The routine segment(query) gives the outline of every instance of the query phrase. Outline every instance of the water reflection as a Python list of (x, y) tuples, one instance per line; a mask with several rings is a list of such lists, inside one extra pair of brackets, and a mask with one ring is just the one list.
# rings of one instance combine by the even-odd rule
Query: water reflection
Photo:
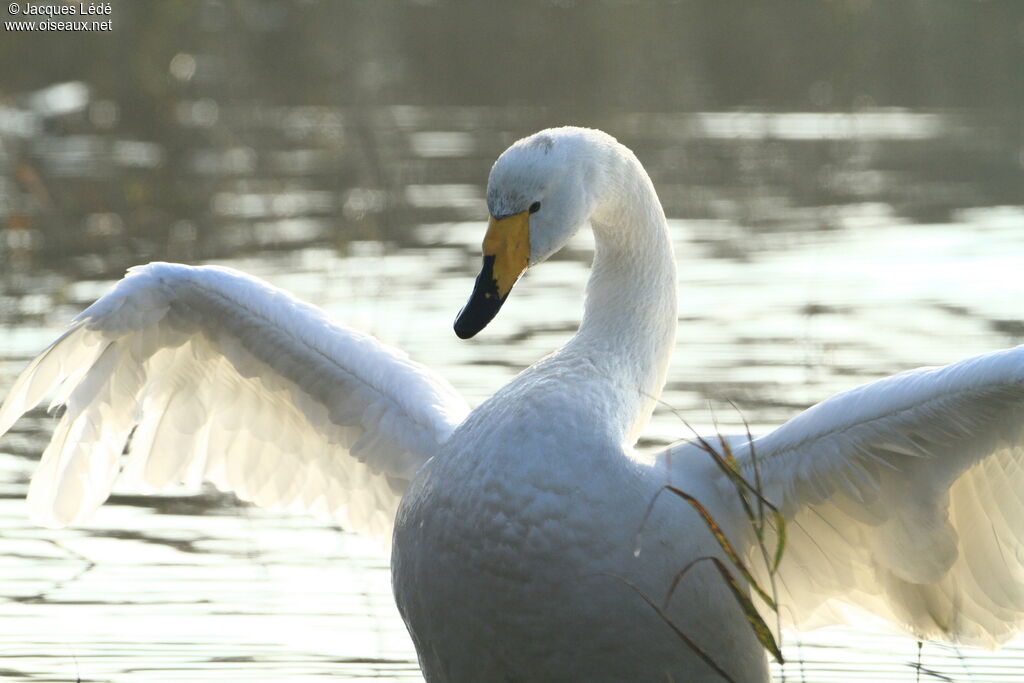
[[(518, 136), (564, 121), (605, 127), (634, 149), (651, 172), (671, 220), (680, 271), (680, 340), (665, 399), (699, 428), (741, 429), (734, 403), (756, 430), (776, 424), (817, 399), (880, 375), (1024, 341), (1015, 274), (1024, 268), (1024, 175), (1019, 81), (1021, 6), (1007, 3), (838, 3), (738, 10), (719, 3), (524, 2), (500, 14), (494, 6), (439, 3), (114, 2), (116, 41), (6, 33), (0, 53), (0, 392), (69, 319), (105, 291), (127, 266), (154, 259), (225, 263), (265, 278), (328, 310), (338, 319), (391, 341), (438, 369), (476, 404), (527, 365), (564, 341), (574, 330), (590, 257), (585, 234), (556, 259), (528, 275), (484, 336), (457, 343), (450, 328), (477, 266), (486, 175), (495, 155)], [(0, 580), (6, 628), (0, 632), (4, 677), (26, 680), (291, 680), (335, 675), (355, 679), (417, 679), (414, 655), (391, 601), (386, 558), (378, 547), (321, 523), (244, 508), (214, 491), (143, 498), (121, 490), (87, 529), (50, 532), (29, 525), (22, 498), (51, 421), (37, 410), (0, 443)], [(917, 646), (910, 640), (839, 630), (790, 640), (786, 681), (916, 680)], [(921, 680), (1016, 680), (1024, 657), (1019, 649), (988, 654), (928, 644), (921, 653)], [(659, 410), (643, 444), (660, 445), (689, 433), (670, 410)], [(495, 50), (496, 35), (510, 36), (520, 50)]]

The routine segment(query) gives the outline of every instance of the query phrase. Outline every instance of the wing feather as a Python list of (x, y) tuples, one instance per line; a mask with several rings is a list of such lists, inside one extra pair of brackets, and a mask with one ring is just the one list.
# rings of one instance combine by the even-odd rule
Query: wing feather
[(849, 620), (853, 613), (868, 611), (923, 639), (935, 638), (991, 647), (1006, 641), (1024, 627), (1024, 346), (972, 358), (943, 368), (926, 368), (890, 377), (838, 395), (811, 408), (770, 433), (734, 449), (746, 473), (752, 474), (755, 459), (767, 494), (787, 516), (787, 544), (778, 575), (783, 622), (804, 628)]
[(263, 506), (299, 508), (330, 513), (356, 531), (388, 535), (400, 495), (419, 467), (436, 452), (469, 410), (448, 382), (373, 338), (330, 322), (323, 312), (253, 278), (226, 268), (155, 263), (137, 268), (86, 311), (21, 374), (0, 410), (0, 434), (48, 394), (65, 410), (30, 486), (29, 501), (36, 519), (52, 527), (84, 521), (109, 495), (128, 444), (124, 475), (135, 485), (154, 492), (182, 482), (195, 484), (204, 479)]

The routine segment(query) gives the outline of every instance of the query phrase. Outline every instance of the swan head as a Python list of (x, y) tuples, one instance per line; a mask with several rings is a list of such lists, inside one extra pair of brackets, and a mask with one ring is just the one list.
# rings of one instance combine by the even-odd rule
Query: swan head
[(487, 191), (487, 201), (490, 218), (483, 244), (483, 265), (469, 299), (456, 318), (454, 329), (459, 338), (467, 339), (478, 333), (495, 317), (515, 283), (528, 267), (544, 261), (563, 246), (589, 219), (600, 197), (607, 166), (608, 152), (620, 147), (614, 138), (600, 131), (573, 127), (544, 130), (516, 142), (500, 155), (491, 169)]

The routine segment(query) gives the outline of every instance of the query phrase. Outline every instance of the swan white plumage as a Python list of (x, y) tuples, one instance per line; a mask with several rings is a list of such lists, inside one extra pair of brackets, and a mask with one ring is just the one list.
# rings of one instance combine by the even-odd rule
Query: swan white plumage
[[(563, 127), (544, 131), (513, 144), (494, 164), (487, 189), (491, 222), (484, 243), (484, 268), (455, 328), (461, 337), (474, 335), (494, 316), (523, 270), (548, 258), (588, 221), (594, 230), (596, 250), (580, 331), (562, 348), (529, 368), (472, 412), (446, 381), (367, 335), (331, 323), (320, 311), (245, 275), (224, 268), (155, 264), (139, 267), (82, 315), (22, 373), (0, 411), (0, 433), (49, 393), (65, 409), (29, 489), (30, 508), (41, 522), (56, 526), (83, 521), (108, 495), (129, 442), (125, 473), (150, 490), (203, 478), (258, 504), (328, 511), (348, 529), (386, 535), (394, 525), (392, 573), (396, 600), (415, 642), (425, 676), (432, 681), (718, 681), (722, 676), (681, 641), (673, 626), (688, 634), (736, 681), (767, 681), (767, 657), (714, 566), (694, 565), (659, 616), (636, 592), (663, 597), (679, 570), (698, 557), (722, 555), (720, 546), (692, 506), (676, 496), (655, 496), (669, 482), (702, 502), (734, 546), (754, 552), (754, 540), (734, 485), (695, 443), (679, 443), (648, 459), (633, 450), (664, 383), (676, 330), (675, 267), (666, 221), (651, 181), (632, 152), (601, 131)], [(776, 581), (782, 626), (804, 628), (841, 621), (857, 610), (878, 616), (914, 635), (988, 646), (1006, 641), (1024, 625), (1024, 454), (1024, 346), (966, 360), (944, 368), (910, 371), (836, 395), (760, 438), (727, 437), (741, 469), (751, 475), (756, 463), (764, 494), (787, 518), (788, 538)]]

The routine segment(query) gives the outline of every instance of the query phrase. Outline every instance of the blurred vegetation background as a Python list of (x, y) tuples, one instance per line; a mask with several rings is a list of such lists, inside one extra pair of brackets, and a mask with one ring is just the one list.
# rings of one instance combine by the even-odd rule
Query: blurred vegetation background
[[(634, 147), (655, 178), (671, 216), (727, 217), (761, 230), (777, 225), (829, 226), (828, 214), (802, 209), (876, 200), (916, 220), (944, 220), (959, 206), (1023, 203), (1024, 182), (1024, 2), (944, 0), (788, 0), (770, 3), (720, 1), (526, 0), (522, 2), (418, 0), (163, 0), (156, 2), (111, 1), (112, 32), (4, 31), (0, 52), (0, 258), (63, 258), (102, 254), (78, 264), (87, 270), (109, 272), (148, 258), (191, 259), (316, 239), (343, 244), (359, 236), (401, 241), (414, 222), (483, 216), (478, 194), (491, 161), (510, 141), (544, 126), (568, 123), (603, 127)], [(831, 115), (806, 119), (741, 117), (789, 111)]]

